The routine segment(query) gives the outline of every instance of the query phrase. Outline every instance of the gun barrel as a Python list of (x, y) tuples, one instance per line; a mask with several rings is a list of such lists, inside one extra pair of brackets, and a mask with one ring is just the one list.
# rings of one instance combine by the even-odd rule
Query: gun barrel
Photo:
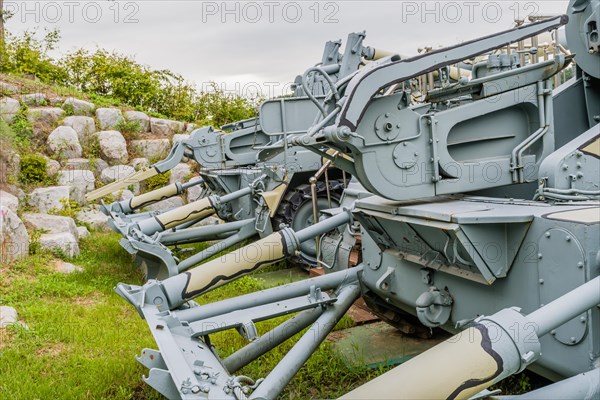
[[(341, 397), (344, 400), (372, 398), (387, 399), (448, 398), (467, 399), (505, 378), (522, 370), (539, 358), (541, 350), (538, 338), (591, 308), (600, 303), (600, 276), (590, 281), (526, 316), (521, 315), (515, 308), (505, 309), (489, 317), (482, 317), (476, 320), (473, 326), (405, 363)], [(432, 385), (431, 377), (439, 377), (440, 381)], [(457, 368), (456, 360), (462, 360)], [(531, 327), (535, 327), (535, 332), (531, 332)]]
[(106, 185), (100, 188), (86, 194), (86, 201), (92, 201), (113, 193), (125, 188), (131, 185), (152, 177), (158, 175), (159, 173), (155, 168), (151, 167), (146, 169), (139, 171), (129, 176)]

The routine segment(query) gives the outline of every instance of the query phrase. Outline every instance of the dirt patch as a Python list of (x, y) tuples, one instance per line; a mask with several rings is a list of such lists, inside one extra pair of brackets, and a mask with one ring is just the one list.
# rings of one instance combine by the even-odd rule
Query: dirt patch
[(103, 295), (99, 292), (93, 292), (85, 296), (81, 296), (73, 297), (70, 301), (72, 304), (85, 307), (94, 306), (102, 302)]
[(8, 328), (0, 327), (0, 350), (1, 350), (6, 347), (9, 347), (14, 341), (14, 333)]
[(50, 343), (46, 344), (41, 348), (36, 351), (37, 356), (41, 357), (42, 356), (47, 356), (53, 358), (55, 358), (68, 351), (70, 347), (67, 343), (59, 342), (57, 343)]

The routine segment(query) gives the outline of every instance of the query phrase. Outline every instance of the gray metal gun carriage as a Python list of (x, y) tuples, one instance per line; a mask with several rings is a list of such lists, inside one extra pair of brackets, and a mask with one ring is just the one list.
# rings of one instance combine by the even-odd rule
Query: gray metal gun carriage
[[(300, 147), (289, 146), (286, 151), (267, 161), (256, 159), (257, 150), (271, 142), (284, 141), (288, 134), (305, 133), (315, 122), (323, 126), (331, 121), (322, 120), (321, 104), (332, 86), (357, 70), (364, 61), (380, 59), (385, 53), (363, 45), (364, 33), (349, 34), (344, 55), (339, 53), (341, 41), (327, 42), (321, 63), (307, 70), (303, 76), (297, 78), (293, 97), (269, 100), (262, 104), (259, 118), (241, 121), (221, 128), (232, 133), (217, 132), (211, 126), (194, 131), (188, 139), (175, 144), (168, 157), (148, 169), (91, 193), (88, 198), (93, 199), (132, 183), (169, 170), (182, 160), (193, 158), (201, 167), (201, 179), (184, 184), (176, 183), (130, 199), (102, 206), (112, 228), (124, 236), (121, 245), (132, 253), (152, 278), (162, 278), (179, 273), (219, 252), (254, 236), (263, 237), (287, 224), (297, 230), (316, 221), (317, 210), (336, 206), (347, 177), (340, 170), (330, 169), (331, 163), (317, 155)], [(205, 189), (202, 198), (178, 209), (144, 213), (134, 213), (137, 209), (179, 194), (194, 185), (203, 185)], [(223, 240), (181, 262), (167, 246), (222, 239)], [(302, 264), (314, 265), (316, 261), (315, 241), (309, 240), (302, 244), (296, 260)], [(215, 212), (227, 223), (214, 227), (190, 228), (194, 223)]]
[[(358, 71), (327, 107), (333, 124), (287, 140), (331, 159), (323, 145), (350, 158), (336, 157), (335, 164), (355, 177), (365, 189), (350, 187), (354, 205), (328, 212), (330, 217), (298, 232), (286, 228), (253, 244), (255, 258), (243, 257), (251, 250), (247, 247), (163, 281), (151, 281), (141, 287), (121, 284), (115, 289), (145, 317), (160, 350), (144, 349), (138, 360), (151, 371), (145, 381), (169, 398), (202, 399), (275, 399), (358, 296), (366, 297), (373, 310), (392, 323), (398, 319), (418, 320), (425, 327), (443, 329), (457, 335), (342, 397), (346, 399), (506, 398), (486, 389), (508, 376), (528, 368), (558, 382), (521, 397), (597, 398), (600, 394), (600, 308), (600, 180), (600, 55), (598, 51), (599, 0), (572, 0), (567, 15), (528, 24), (512, 30), (411, 58), (392, 57)], [(322, 276), (198, 307), (191, 299), (271, 262), (290, 256), (302, 240), (354, 221), (359, 221), (362, 239), (362, 263), (352, 269), (325, 263), (333, 271)], [(554, 91), (550, 79), (568, 65), (572, 57), (555, 47), (552, 59), (538, 61), (536, 48), (512, 58), (513, 44), (567, 24), (568, 44), (578, 62), (575, 77)], [(426, 90), (426, 103), (412, 104), (410, 90), (414, 82), (449, 67), (460, 68), (464, 60), (485, 56), (485, 64), (473, 70), (470, 78)], [(239, 369), (307, 327), (307, 331), (265, 378), (235, 375)], [(211, 346), (210, 334), (234, 328), (251, 343), (222, 360)], [(298, 314), (259, 337), (255, 322), (293, 313)], [(279, 144), (263, 151), (267, 156), (279, 153), (284, 147)], [(343, 237), (345, 229), (333, 233)], [(334, 250), (329, 257), (339, 260)], [(485, 174), (493, 167), (497, 174)]]

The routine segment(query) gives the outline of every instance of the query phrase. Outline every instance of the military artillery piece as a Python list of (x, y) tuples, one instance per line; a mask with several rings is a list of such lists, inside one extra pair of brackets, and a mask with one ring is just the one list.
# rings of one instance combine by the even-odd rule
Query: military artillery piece
[[(424, 327), (443, 329), (459, 335), (349, 394), (344, 398), (480, 398), (495, 395), (485, 389), (511, 374), (529, 368), (553, 380), (563, 380), (531, 395), (546, 393), (570, 394), (574, 398), (597, 398), (600, 379), (598, 372), (600, 301), (600, 207), (598, 197), (600, 162), (599, 88), (600, 72), (597, 23), (600, 1), (571, 1), (567, 16), (549, 19), (449, 48), (406, 59), (393, 56), (354, 75), (329, 108), (334, 123), (288, 140), (329, 158), (325, 146), (351, 159), (338, 157), (334, 163), (351, 174), (369, 191), (362, 196), (357, 188), (354, 206), (338, 211), (306, 231), (283, 230), (254, 244), (260, 257), (247, 258), (248, 247), (161, 282), (152, 280), (142, 287), (119, 284), (117, 292), (135, 306), (148, 323), (160, 351), (145, 349), (138, 360), (151, 370), (145, 381), (169, 398), (274, 399), (355, 300), (362, 295), (384, 319), (390, 312), (402, 318), (415, 317)], [(190, 301), (217, 286), (285, 257), (303, 239), (353, 220), (361, 223), (363, 263), (324, 276), (201, 306)], [(488, 71), (452, 85), (427, 90), (428, 103), (411, 105), (409, 89), (414, 79), (478, 56), (509, 53), (512, 44), (567, 24), (569, 46), (576, 55), (577, 77), (553, 91), (550, 80), (569, 63), (571, 56), (557, 52), (551, 60), (522, 65), (511, 62), (498, 69), (491, 56)], [(264, 380), (235, 375), (237, 370), (306, 327), (311, 327)], [(235, 327), (250, 343), (229, 357), (221, 360), (210, 344), (210, 334)], [(257, 335), (254, 322), (296, 312), (295, 316), (262, 336)], [(285, 147), (277, 143), (262, 154), (275, 155)], [(498, 172), (492, 176), (483, 173), (491, 168)]]
[[(318, 210), (337, 206), (340, 195), (349, 177), (339, 170), (330, 168), (332, 163), (312, 152), (297, 146), (286, 146), (286, 150), (270, 160), (256, 159), (257, 151), (272, 142), (285, 142), (287, 135), (305, 133), (314, 124), (325, 126), (332, 121), (323, 119), (325, 112), (321, 104), (340, 82), (346, 81), (365, 61), (381, 59), (386, 53), (362, 45), (365, 33), (349, 34), (343, 57), (339, 52), (341, 41), (327, 42), (320, 66), (310, 68), (298, 79), (293, 97), (269, 100), (262, 104), (259, 118), (239, 122), (222, 128), (234, 130), (230, 133), (217, 132), (210, 126), (193, 131), (189, 139), (176, 143), (166, 159), (143, 171), (90, 193), (89, 198), (96, 198), (129, 184), (169, 170), (182, 160), (193, 159), (201, 166), (201, 179), (184, 184), (176, 183), (130, 199), (102, 206), (112, 228), (123, 235), (122, 246), (134, 255), (150, 278), (163, 278), (175, 275), (201, 262), (215, 254), (253, 237), (264, 237), (286, 224), (297, 230), (317, 222)], [(133, 213), (138, 209), (176, 195), (195, 185), (204, 185), (204, 195), (196, 201), (176, 209), (145, 213)], [(181, 262), (168, 246), (213, 240), (221, 241)], [(314, 240), (303, 243), (295, 259), (300, 265), (315, 266), (317, 252)], [(219, 226), (190, 228), (193, 224), (216, 212), (226, 223)]]

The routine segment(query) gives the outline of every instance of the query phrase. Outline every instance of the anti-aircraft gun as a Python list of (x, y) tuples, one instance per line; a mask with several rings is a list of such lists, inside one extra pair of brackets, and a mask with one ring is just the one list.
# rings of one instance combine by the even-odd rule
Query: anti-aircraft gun
[[(285, 151), (267, 161), (256, 158), (258, 150), (272, 142), (285, 141), (286, 135), (304, 133), (313, 125), (324, 126), (332, 121), (325, 119), (322, 104), (331, 87), (345, 80), (363, 64), (382, 58), (385, 53), (363, 45), (365, 33), (353, 33), (348, 36), (344, 53), (340, 54), (341, 41), (331, 41), (326, 43), (321, 63), (296, 78), (293, 96), (265, 101), (261, 106), (258, 118), (242, 121), (222, 127), (222, 132), (208, 126), (194, 131), (189, 138), (175, 144), (168, 157), (143, 171), (90, 193), (88, 197), (94, 199), (128, 185), (169, 170), (183, 160), (193, 159), (201, 166), (201, 179), (186, 183), (175, 183), (130, 199), (102, 206), (112, 228), (123, 235), (122, 246), (132, 253), (147, 272), (149, 278), (162, 278), (179, 273), (228, 248), (254, 236), (264, 237), (286, 224), (297, 230), (316, 222), (318, 210), (338, 205), (339, 196), (349, 177), (339, 170), (330, 169), (331, 163), (312, 152), (297, 146), (287, 146)], [(204, 190), (201, 198), (180, 208), (155, 212), (133, 213), (143, 207), (179, 194), (195, 185), (203, 185)], [(168, 246), (212, 240), (222, 240), (181, 262)], [(316, 263), (316, 248), (314, 239), (301, 244), (296, 261), (309, 266)], [(216, 212), (226, 223), (216, 226), (190, 228), (193, 224)]]
[[(160, 351), (145, 349), (138, 360), (151, 371), (145, 381), (169, 398), (275, 399), (355, 300), (363, 296), (374, 311), (392, 323), (398, 319), (417, 321), (425, 327), (443, 329), (457, 335), (343, 397), (348, 399), (379, 398), (503, 398), (485, 389), (508, 376), (528, 368), (558, 382), (522, 397), (597, 398), (600, 394), (599, 354), (600, 288), (600, 179), (600, 58), (598, 36), (599, 0), (570, 1), (567, 15), (525, 25), (484, 38), (408, 58), (393, 56), (362, 69), (338, 92), (340, 98), (327, 104), (328, 118), (336, 122), (287, 140), (331, 159), (325, 147), (349, 158), (337, 157), (333, 162), (356, 178), (365, 189), (353, 189), (356, 199), (351, 207), (330, 212), (330, 217), (297, 233), (287, 228), (253, 244), (256, 256), (250, 257), (246, 247), (165, 281), (151, 281), (142, 287), (119, 284), (117, 292), (134, 305), (149, 325)], [(360, 222), (363, 262), (353, 268), (342, 268), (322, 276), (198, 307), (190, 300), (215, 287), (289, 255), (302, 239), (352, 221)], [(535, 60), (533, 48), (522, 62), (520, 54), (512, 55), (513, 44), (548, 31), (554, 31), (564, 25), (577, 64), (575, 77), (554, 90), (551, 81), (574, 57), (556, 49), (549, 60)], [(448, 69), (483, 55), (485, 59), (468, 78), (427, 89), (425, 103), (411, 104), (410, 90), (415, 80), (436, 72), (440, 76), (448, 75)], [(263, 380), (235, 374), (238, 370), (305, 328), (310, 328)], [(222, 360), (211, 346), (210, 334), (234, 328), (251, 343)], [(298, 313), (269, 332), (259, 336), (253, 323), (291, 313)], [(262, 154), (275, 155), (284, 147), (279, 143)]]

